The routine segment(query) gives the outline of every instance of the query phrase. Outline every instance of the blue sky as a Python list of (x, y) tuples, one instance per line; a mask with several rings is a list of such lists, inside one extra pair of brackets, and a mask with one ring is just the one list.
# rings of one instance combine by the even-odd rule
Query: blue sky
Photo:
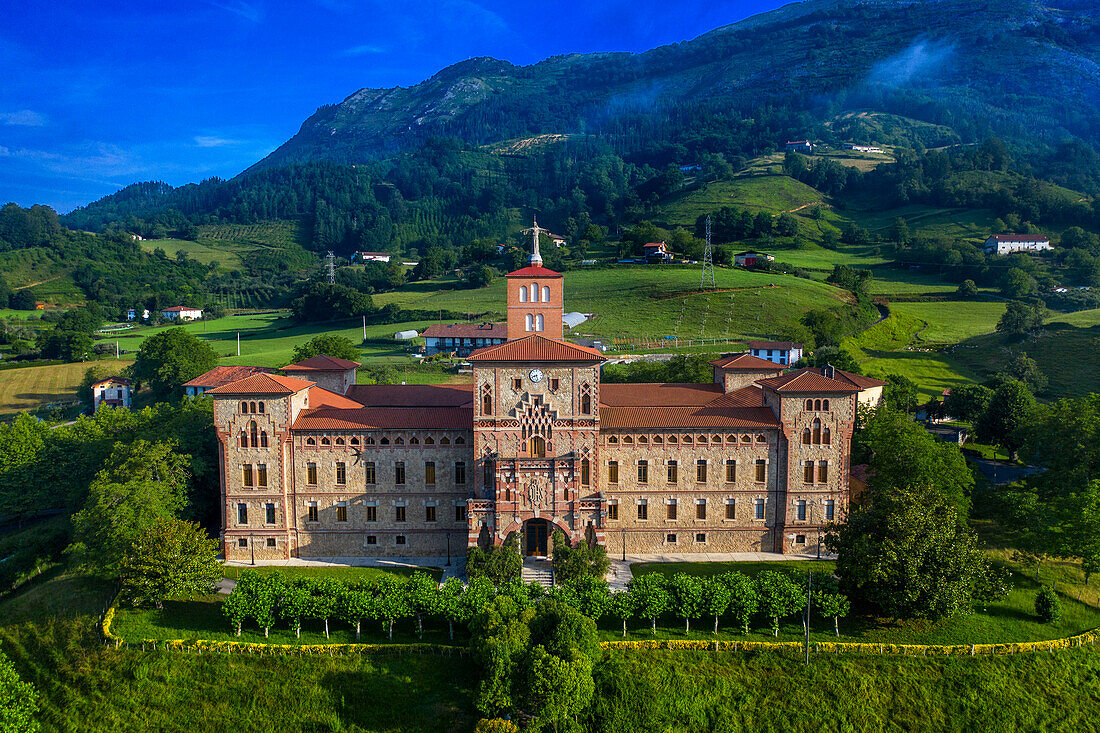
[(0, 202), (44, 203), (64, 212), (139, 180), (163, 180), (175, 186), (213, 176), (232, 177), (285, 141), (318, 106), (339, 101), (360, 88), (415, 84), (449, 64), (476, 56), (492, 56), (525, 65), (562, 52), (637, 51), (684, 40), (783, 4), (778, 0), (686, 0), (671, 3), (648, 0), (565, 3), (456, 0), (301, 0), (214, 0), (183, 2), (31, 0), (7, 4), (0, 30)]

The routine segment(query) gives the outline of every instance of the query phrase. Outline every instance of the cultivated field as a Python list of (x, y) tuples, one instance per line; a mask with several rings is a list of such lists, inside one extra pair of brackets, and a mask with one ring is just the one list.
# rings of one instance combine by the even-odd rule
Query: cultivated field
[[(9, 414), (37, 407), (45, 403), (76, 400), (77, 390), (85, 372), (92, 363), (73, 363), (49, 366), (34, 366), (11, 369), (0, 370), (0, 414)], [(106, 362), (92, 362), (97, 364), (106, 363), (117, 365), (119, 370), (133, 362), (129, 360), (112, 361)]]

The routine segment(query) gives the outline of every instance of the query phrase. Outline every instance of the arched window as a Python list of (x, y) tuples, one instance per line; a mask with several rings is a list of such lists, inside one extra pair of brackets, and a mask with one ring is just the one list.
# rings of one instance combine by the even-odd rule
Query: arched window
[(521, 303), (526, 303), (528, 300), (528, 292), (526, 287), (521, 287), (519, 293), (519, 298)]
[(260, 447), (264, 448), (268, 447), (268, 436), (266, 431), (260, 431)]
[(547, 286), (542, 286), (542, 302), (550, 302), (550, 288)]
[(802, 433), (802, 445), (808, 445), (812, 444), (811, 429), (807, 426)]
[(534, 331), (535, 327), (535, 322), (533, 314), (528, 313), (526, 316), (526, 331)]
[(805, 410), (808, 411), (812, 411), (813, 409), (813, 400), (811, 399), (807, 399), (805, 403)]
[(245, 414), (249, 413), (248, 412), (248, 403), (244, 401), (243, 400), (240, 404), (240, 413)]
[(263, 402), (259, 402), (258, 405), (258, 410), (259, 414), (264, 414), (265, 412), (265, 403)]
[(481, 391), (481, 413), (486, 416), (491, 415), (493, 411), (492, 400), (492, 394), (490, 384), (484, 384)]
[(255, 402), (250, 402), (249, 405), (249, 412), (254, 415), (257, 411), (257, 407)]
[(580, 391), (580, 412), (583, 414), (592, 414), (592, 393), (591, 386), (587, 383), (582, 383)]
[(539, 302), (539, 287), (537, 283), (532, 283), (530, 286), (530, 300), (533, 302)]
[(829, 399), (824, 399), (823, 401), (823, 405), (822, 409), (825, 411), (829, 411), (830, 409), (830, 403)]
[(821, 444), (821, 433), (822, 425), (820, 419), (815, 419), (812, 424), (813, 436), (812, 442), (815, 446)]
[(815, 411), (820, 411), (821, 409), (821, 401), (822, 400), (818, 399), (814, 401), (814, 407)]
[(240, 433), (239, 440), (240, 447), (248, 447), (248, 436), (246, 430), (242, 429)]
[(546, 456), (546, 442), (544, 438), (540, 436), (532, 436), (528, 441), (528, 453), (533, 457), (542, 458)]
[(255, 421), (251, 421), (249, 425), (250, 443), (252, 447), (259, 447), (258, 432), (258, 426)]
[(544, 331), (544, 315), (539, 313), (536, 317), (536, 331)]
[(831, 445), (831, 432), (828, 426), (823, 428), (822, 435), (822, 443), (825, 445)]

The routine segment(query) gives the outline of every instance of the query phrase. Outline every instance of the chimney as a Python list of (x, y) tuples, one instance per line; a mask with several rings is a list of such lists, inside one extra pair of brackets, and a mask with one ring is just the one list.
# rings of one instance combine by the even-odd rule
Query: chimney
[(821, 368), (821, 372), (822, 376), (832, 379), (835, 378), (835, 368), (831, 364), (827, 364)]

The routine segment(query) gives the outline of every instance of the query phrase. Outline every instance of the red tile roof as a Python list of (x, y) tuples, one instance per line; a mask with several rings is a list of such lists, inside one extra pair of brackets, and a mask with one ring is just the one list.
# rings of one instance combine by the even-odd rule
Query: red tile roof
[(703, 383), (631, 383), (623, 384), (601, 383), (600, 388), (600, 406), (615, 407), (679, 407), (700, 406), (708, 404), (723, 394), (722, 386), (717, 384)]
[(988, 238), (998, 242), (1049, 242), (1048, 237), (1037, 235), (992, 235)]
[(249, 395), (253, 394), (278, 395), (286, 395), (293, 394), (313, 386), (315, 383), (303, 380), (273, 374), (261, 373), (207, 391), (207, 394), (222, 395)]
[(201, 311), (201, 309), (199, 308), (180, 306), (176, 306), (163, 309), (162, 312), (171, 312), (194, 311)]
[(346, 397), (317, 386), (309, 388), (308, 399), (309, 408), (330, 407), (348, 409), (357, 409), (361, 408), (361, 404), (353, 400)]
[(274, 369), (252, 366), (217, 366), (209, 371), (185, 383), (183, 387), (198, 387), (210, 389), (222, 386), (261, 373), (274, 373)]
[(600, 427), (611, 429), (648, 428), (728, 428), (735, 429), (778, 428), (780, 424), (771, 409), (766, 407), (752, 408), (724, 409), (708, 406), (704, 407), (605, 407), (600, 409)]
[[(884, 386), (888, 383), (883, 380), (836, 369), (834, 373), (838, 378), (842, 377), (844, 380), (848, 381), (862, 390), (874, 387)], [(950, 393), (949, 389), (944, 393)]]
[(507, 274), (506, 277), (539, 278), (562, 278), (562, 274), (539, 265), (525, 267)]
[(352, 385), (345, 396), (359, 403), (355, 406), (416, 408), (421, 407), (456, 407), (472, 405), (473, 395), (473, 384), (462, 384), (460, 385)]
[(94, 387), (108, 383), (116, 383), (124, 385), (130, 385), (132, 380), (122, 377), (115, 377), (109, 377), (98, 381), (89, 386)]
[(860, 388), (845, 380), (841, 380), (826, 377), (816, 370), (810, 369), (800, 369), (772, 378), (761, 380), (757, 383), (766, 388), (783, 393), (854, 393), (859, 392)]
[(767, 349), (780, 350), (803, 349), (803, 343), (779, 341), (752, 341), (747, 344), (750, 349)]
[(486, 324), (437, 324), (429, 327), (420, 335), (424, 337), (441, 338), (480, 338), (507, 339), (507, 323), (488, 323)]
[(472, 430), (473, 410), (468, 407), (394, 408), (373, 408), (345, 409), (323, 407), (303, 411), (293, 425), (293, 429), (305, 431), (393, 429), (415, 429), (419, 430), (438, 429)]
[(547, 362), (602, 361), (606, 359), (597, 349), (580, 346), (559, 340), (551, 339), (538, 335), (531, 335), (501, 344), (482, 348), (475, 351), (468, 357), (468, 361), (506, 361)]
[(783, 367), (773, 362), (752, 355), (747, 353), (726, 356), (709, 362), (712, 365), (721, 369), (730, 370), (761, 371), (781, 371)]
[(283, 371), (345, 371), (357, 368), (362, 365), (360, 363), (330, 356), (320, 354), (283, 367)]

